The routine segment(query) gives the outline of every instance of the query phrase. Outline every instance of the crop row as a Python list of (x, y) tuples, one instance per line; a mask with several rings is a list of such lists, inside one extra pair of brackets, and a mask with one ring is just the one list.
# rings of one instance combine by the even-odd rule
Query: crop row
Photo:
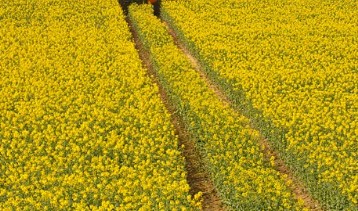
[(3, 1), (0, 5), (0, 210), (24, 210), (140, 210), (173, 210), (177, 208), (194, 210), (200, 208), (200, 196), (190, 197), (184, 166), (184, 160), (178, 148), (178, 140), (170, 120), (170, 116), (160, 99), (158, 87), (153, 84), (143, 68), (121, 10), (115, 0), (90, 1), (43, 0), (39, 1)]
[(138, 32), (138, 36), (145, 48), (150, 54), (150, 59), (162, 85), (167, 93), (171, 102), (176, 107), (178, 115), (183, 119), (187, 129), (195, 141), (196, 146), (203, 155), (207, 168), (223, 202), (229, 208), (236, 210), (263, 210), (272, 209), (277, 210), (302, 209), (300, 203), (296, 200), (284, 181), (285, 175), (279, 173), (273, 169), (274, 162), (266, 161), (258, 143), (261, 134), (251, 128), (248, 119), (234, 111), (227, 103), (221, 101), (216, 95), (214, 91), (210, 89), (193, 67), (181, 50), (174, 43), (173, 38), (169, 35), (165, 26), (161, 21), (151, 14), (151, 7), (144, 5), (134, 5), (130, 7), (129, 17), (134, 27)]
[(298, 1), (247, 1), (222, 0), (211, 2), (193, 0), (180, 2), (168, 1), (163, 4), (163, 17), (174, 28), (182, 42), (198, 57), (212, 79), (219, 84), (226, 93), (245, 113), (256, 125), (263, 134), (271, 140), (286, 162), (306, 184), (312, 194), (324, 204), (327, 209), (341, 210), (358, 208), (358, 148), (357, 142), (358, 138), (357, 121), (358, 117), (357, 36), (357, 4), (349, 0), (337, 1), (310, 0)]

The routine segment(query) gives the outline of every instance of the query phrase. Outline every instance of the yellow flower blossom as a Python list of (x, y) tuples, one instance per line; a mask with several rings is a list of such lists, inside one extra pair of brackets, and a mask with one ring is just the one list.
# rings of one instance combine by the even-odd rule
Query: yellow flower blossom
[[(129, 10), (129, 17), (138, 33), (139, 37), (145, 48), (150, 54), (150, 59), (154, 65), (163, 86), (173, 104), (177, 106), (177, 113), (182, 117), (187, 128), (196, 141), (196, 146), (202, 152), (210, 174), (222, 200), (229, 207), (235, 210), (252, 210), (273, 207), (277, 209), (288, 207), (294, 207), (300, 210), (301, 208), (279, 173), (270, 166), (269, 162), (265, 161), (263, 154), (258, 143), (259, 133), (250, 127), (250, 121), (235, 111), (217, 97), (214, 91), (209, 88), (192, 66), (181, 50), (175, 45), (164, 24), (152, 14), (150, 6), (142, 5), (132, 5)], [(200, 199), (200, 193), (193, 198)], [(170, 203), (175, 204), (175, 199)]]
[(299, 174), (314, 197), (319, 199), (329, 209), (339, 209), (356, 210), (358, 194), (356, 176), (358, 171), (357, 148), (358, 91), (357, 62), (358, 55), (357, 44), (357, 27), (358, 19), (356, 2), (348, 0), (336, 1), (313, 0), (291, 1), (278, 0), (268, 1), (255, 0), (251, 1), (223, 0), (212, 1), (192, 0), (190, 1), (167, 1), (163, 3), (162, 16), (176, 31), (180, 40), (192, 51), (204, 66), (210, 77), (222, 87), (231, 99), (257, 126), (262, 133), (269, 137), (275, 147), (283, 156), (287, 164)]
[(143, 68), (123, 14), (116, 0), (97, 1), (93, 0), (40, 0), (36, 1), (17, 0), (0, 2), (0, 185), (0, 210), (15, 209), (36, 210), (137, 210), (142, 207), (146, 210), (159, 210), (159, 204), (163, 205), (162, 209), (171, 210), (169, 202), (174, 200), (176, 208), (182, 206), (192, 210), (199, 209), (198, 199), (189, 198), (189, 190), (185, 175), (184, 160), (178, 148), (178, 140), (168, 112), (161, 101), (158, 87), (153, 84)]

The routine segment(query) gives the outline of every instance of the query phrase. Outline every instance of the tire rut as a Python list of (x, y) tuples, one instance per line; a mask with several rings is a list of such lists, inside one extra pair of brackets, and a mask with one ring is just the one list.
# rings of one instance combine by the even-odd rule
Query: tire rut
[(179, 115), (177, 115), (176, 108), (171, 102), (166, 92), (160, 82), (159, 77), (155, 70), (151, 61), (149, 52), (145, 50), (144, 46), (140, 41), (136, 32), (129, 18), (127, 16), (126, 20), (132, 34), (133, 39), (143, 65), (147, 71), (147, 74), (158, 87), (161, 99), (167, 109), (171, 115), (171, 121), (174, 126), (176, 135), (178, 136), (179, 142), (179, 148), (182, 148), (182, 154), (185, 158), (186, 163), (185, 165), (187, 173), (187, 181), (190, 187), (189, 193), (193, 196), (200, 192), (202, 193), (202, 210), (217, 211), (225, 210), (220, 198), (210, 178), (209, 174), (206, 170), (205, 164), (198, 150), (195, 146), (195, 141), (191, 136), (185, 126), (185, 124)]
[[(271, 147), (270, 142), (266, 138), (262, 137), (258, 143), (263, 150), (262, 151), (264, 154), (266, 160), (269, 161), (273, 155), (274, 159), (275, 165), (274, 169), (280, 173), (286, 175), (285, 182), (291, 190), (297, 199), (303, 201), (305, 207), (311, 210), (320, 211), (324, 210), (318, 201), (313, 198), (312, 197), (304, 186), (302, 182), (294, 175), (293, 171), (288, 168), (288, 167), (280, 157), (278, 152)], [(169, 34), (173, 37), (175, 43), (182, 51), (187, 57), (200, 75), (201, 77), (216, 94), (221, 100), (229, 105), (237, 112), (240, 113), (240, 111), (221, 89), (218, 85), (213, 82), (209, 77), (202, 67), (201, 63), (195, 57), (188, 49), (179, 39), (176, 33), (170, 25), (164, 20), (162, 20), (166, 26)], [(255, 129), (259, 129), (252, 125), (251, 125)]]

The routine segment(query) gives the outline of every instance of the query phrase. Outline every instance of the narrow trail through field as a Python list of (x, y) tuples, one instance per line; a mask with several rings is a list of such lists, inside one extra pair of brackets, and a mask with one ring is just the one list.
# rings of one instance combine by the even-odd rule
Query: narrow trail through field
[[(270, 160), (271, 156), (274, 156), (275, 165), (275, 169), (282, 174), (287, 175), (285, 181), (294, 194), (296, 198), (303, 201), (305, 207), (311, 210), (315, 210), (319, 211), (324, 210), (317, 200), (313, 199), (311, 195), (308, 192), (304, 185), (299, 179), (295, 177), (293, 172), (291, 171), (280, 157), (278, 153), (272, 148), (269, 141), (265, 137), (261, 137), (259, 144), (263, 150), (264, 155), (266, 160)], [(201, 77), (216, 94), (221, 100), (231, 106), (236, 112), (240, 113), (240, 109), (232, 102), (216, 83), (211, 80), (204, 70), (198, 59), (188, 50), (187, 46), (180, 41), (176, 33), (170, 25), (164, 20), (162, 20), (166, 26), (169, 34), (173, 37), (175, 44), (178, 46), (191, 62), (193, 66), (197, 70)], [(255, 129), (258, 129), (252, 124), (251, 126)]]
[(185, 127), (185, 125), (181, 118), (176, 113), (176, 108), (170, 101), (166, 93), (159, 80), (159, 78), (150, 60), (150, 56), (149, 52), (145, 50), (143, 45), (140, 41), (136, 32), (129, 18), (125, 17), (133, 37), (135, 45), (143, 64), (147, 71), (147, 73), (154, 83), (158, 86), (161, 98), (165, 106), (171, 115), (171, 121), (175, 128), (175, 132), (179, 139), (179, 147), (183, 146), (182, 154), (185, 158), (186, 163), (187, 179), (190, 189), (190, 194), (193, 196), (199, 192), (202, 192), (202, 206), (203, 210), (214, 211), (218, 211), (225, 210), (222, 203), (205, 167), (205, 165), (200, 154), (196, 149), (194, 141)]

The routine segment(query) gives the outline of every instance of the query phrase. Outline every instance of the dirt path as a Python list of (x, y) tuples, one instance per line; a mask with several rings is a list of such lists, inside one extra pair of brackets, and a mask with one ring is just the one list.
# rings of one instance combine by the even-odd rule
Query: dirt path
[(263, 151), (266, 160), (270, 160), (271, 156), (275, 157), (274, 158), (275, 165), (274, 169), (283, 174), (288, 175), (285, 179), (286, 185), (287, 183), (289, 187), (295, 195), (296, 198), (299, 199), (303, 200), (304, 202), (305, 207), (310, 209), (311, 210), (321, 211), (323, 210), (317, 200), (313, 199), (304, 186), (302, 182), (297, 179), (293, 174), (293, 173), (286, 165), (275, 150), (272, 148), (268, 140), (262, 137), (259, 144), (260, 144), (263, 149)]
[(160, 96), (165, 106), (171, 115), (171, 121), (175, 128), (176, 135), (178, 135), (179, 139), (179, 147), (184, 146), (182, 154), (185, 158), (186, 163), (187, 179), (188, 183), (190, 187), (190, 194), (193, 196), (199, 192), (203, 192), (202, 199), (202, 204), (203, 210), (215, 211), (219, 211), (224, 210), (223, 205), (213, 184), (208, 174), (205, 170), (205, 166), (200, 155), (195, 146), (194, 141), (185, 127), (185, 125), (180, 117), (176, 114), (176, 110), (175, 106), (171, 103), (165, 91), (161, 85), (159, 78), (150, 60), (150, 56), (149, 52), (144, 49), (144, 47), (140, 41), (137, 33), (134, 29), (131, 22), (127, 16), (126, 20), (130, 28), (135, 44), (136, 48), (138, 51), (144, 67), (146, 68), (148, 75), (152, 80), (159, 88)]
[[(285, 181), (288, 185), (297, 199), (303, 200), (305, 207), (311, 210), (315, 210), (319, 211), (323, 210), (317, 200), (313, 199), (304, 186), (303, 183), (296, 178), (293, 173), (279, 156), (279, 155), (271, 146), (268, 140), (262, 137), (259, 143), (262, 149), (266, 160), (270, 160), (271, 156), (274, 156), (275, 160), (275, 169), (282, 174), (287, 175)], [(163, 20), (167, 28), (169, 33), (173, 38), (176, 45), (178, 46), (191, 62), (193, 66), (197, 70), (201, 77), (216, 94), (222, 101), (230, 105), (236, 112), (240, 113), (239, 109), (235, 105), (213, 81), (209, 79), (208, 75), (206, 74), (200, 63), (191, 53), (188, 49), (178, 38), (175, 32), (168, 23)]]
[(181, 43), (177, 37), (176, 33), (174, 31), (169, 25), (168, 23), (162, 20), (164, 24), (165, 24), (169, 34), (173, 37), (175, 43), (179, 48), (186, 56), (189, 60), (193, 66), (197, 71), (201, 77), (210, 88), (215, 92), (218, 97), (228, 103), (229, 102), (230, 102), (229, 98), (218, 88), (216, 84), (211, 81), (203, 69), (200, 63), (190, 52), (186, 47), (185, 45)]

